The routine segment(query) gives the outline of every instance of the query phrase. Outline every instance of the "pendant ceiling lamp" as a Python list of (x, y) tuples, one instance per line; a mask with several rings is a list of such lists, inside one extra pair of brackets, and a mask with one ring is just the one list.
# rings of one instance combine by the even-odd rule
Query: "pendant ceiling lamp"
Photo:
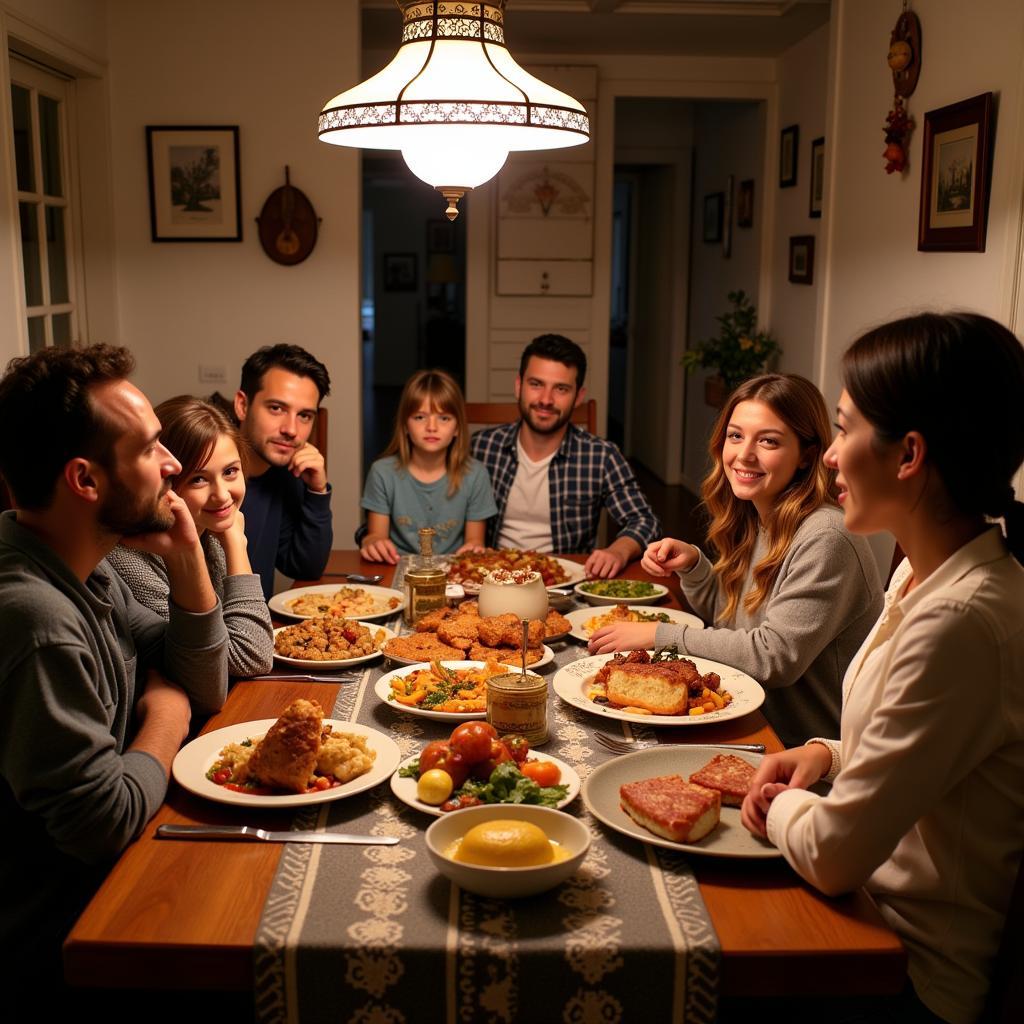
[(504, 42), (504, 0), (471, 3), (448, 0), (396, 0), (403, 14), (402, 43), (392, 61), (374, 76), (331, 99), (319, 114), (319, 139), (332, 144), (371, 149), (399, 149), (412, 172), (448, 199), (447, 217), (456, 218), (458, 199), (499, 172), (510, 151), (560, 149), (589, 141), (589, 119), (582, 103), (525, 72), (513, 59)]

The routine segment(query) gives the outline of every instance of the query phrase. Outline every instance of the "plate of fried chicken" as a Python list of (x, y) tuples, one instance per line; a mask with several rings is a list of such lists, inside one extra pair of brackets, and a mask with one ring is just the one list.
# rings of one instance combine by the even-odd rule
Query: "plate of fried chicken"
[[(476, 601), (467, 601), (455, 608), (441, 608), (424, 616), (415, 624), (415, 632), (389, 640), (382, 649), (387, 657), (400, 664), (413, 664), (438, 660), (454, 660), (495, 661), (518, 667), (521, 660), (522, 628), (521, 621), (516, 615), (480, 616)], [(554, 653), (545, 641), (559, 639), (569, 632), (571, 625), (565, 617), (554, 611), (549, 611), (545, 619), (531, 621), (528, 628), (527, 666), (537, 668), (553, 661)]]

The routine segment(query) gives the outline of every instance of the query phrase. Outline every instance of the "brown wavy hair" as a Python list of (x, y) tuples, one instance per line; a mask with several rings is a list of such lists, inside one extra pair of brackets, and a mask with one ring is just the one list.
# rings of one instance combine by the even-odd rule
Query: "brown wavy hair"
[(456, 432), (446, 452), (446, 471), (449, 479), (448, 496), (454, 495), (458, 490), (470, 462), (469, 443), (464, 397), (458, 383), (446, 372), (436, 369), (419, 370), (406, 382), (400, 400), (392, 440), (380, 457), (396, 456), (400, 468), (406, 468), (410, 462), (412, 449), (406, 425), (409, 418), (419, 410), (424, 401), (428, 401), (431, 408), (454, 417), (456, 421)]
[(238, 449), (240, 457), (247, 447), (235, 425), (221, 409), (202, 400), (188, 395), (180, 395), (162, 402), (154, 410), (161, 424), (160, 441), (182, 465), (181, 472), (171, 479), (172, 487), (201, 469), (209, 459), (220, 436), (225, 434), (232, 439)]
[[(744, 382), (732, 392), (715, 425), (708, 445), (713, 466), (701, 485), (702, 500), (711, 520), (707, 539), (718, 555), (713, 567), (726, 600), (718, 621), (725, 624), (733, 620), (742, 599), (744, 610), (751, 614), (765, 602), (799, 526), (813, 511), (825, 504), (838, 504), (834, 471), (825, 466), (821, 458), (831, 441), (831, 425), (822, 395), (808, 379), (794, 374), (765, 374)], [(772, 515), (762, 524), (753, 502), (736, 498), (726, 475), (722, 457), (728, 424), (737, 405), (745, 400), (765, 403), (798, 437), (803, 458), (790, 483), (777, 498)], [(767, 531), (767, 553), (753, 569), (753, 588), (745, 596), (741, 593), (761, 527)]]

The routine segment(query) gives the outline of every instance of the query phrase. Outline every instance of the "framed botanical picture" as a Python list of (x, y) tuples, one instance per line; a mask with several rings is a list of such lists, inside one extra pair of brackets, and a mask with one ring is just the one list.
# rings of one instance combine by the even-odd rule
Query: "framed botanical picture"
[(724, 195), (721, 191), (705, 195), (703, 202), (703, 243), (717, 243), (722, 241), (722, 235), (724, 200)]
[(798, 148), (799, 128), (796, 124), (782, 130), (780, 138), (780, 155), (779, 186), (783, 188), (796, 186), (797, 180)]
[(239, 135), (237, 126), (146, 126), (152, 241), (157, 242), (236, 242), (242, 239), (240, 199)]
[(415, 253), (398, 253), (396, 254), (384, 254), (382, 258), (383, 280), (383, 287), (385, 291), (415, 291), (418, 285), (417, 264), (417, 257)]
[(985, 251), (987, 216), (991, 176), (992, 130), (992, 93), (990, 92), (926, 113), (923, 140), (922, 177), (918, 249), (924, 251)]
[(815, 238), (811, 235), (804, 236), (791, 236), (789, 240), (789, 281), (793, 283), (811, 285), (813, 281), (814, 248)]
[(809, 214), (810, 218), (820, 218), (822, 214), (824, 179), (825, 145), (825, 137), (820, 137), (812, 141), (811, 148)]
[(749, 228), (753, 226), (754, 204), (754, 179), (740, 181), (738, 190), (736, 206), (736, 222), (738, 228)]

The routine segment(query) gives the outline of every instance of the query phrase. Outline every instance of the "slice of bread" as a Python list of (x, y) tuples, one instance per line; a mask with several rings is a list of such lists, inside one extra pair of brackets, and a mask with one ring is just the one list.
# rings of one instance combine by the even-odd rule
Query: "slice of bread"
[(641, 664), (634, 663), (617, 666), (609, 673), (607, 683), (607, 697), (613, 704), (643, 708), (657, 715), (678, 715), (687, 713), (689, 692), (687, 684), (679, 672), (667, 663)]
[(689, 777), (691, 783), (720, 792), (722, 804), (729, 806), (740, 806), (748, 792), (755, 772), (755, 767), (736, 755), (728, 754), (717, 754), (709, 762)]
[(721, 802), (719, 793), (687, 782), (680, 775), (669, 775), (623, 784), (620, 788), (620, 804), (623, 810), (640, 825), (657, 835), (676, 842), (691, 842), (701, 839), (713, 830), (719, 823)]

